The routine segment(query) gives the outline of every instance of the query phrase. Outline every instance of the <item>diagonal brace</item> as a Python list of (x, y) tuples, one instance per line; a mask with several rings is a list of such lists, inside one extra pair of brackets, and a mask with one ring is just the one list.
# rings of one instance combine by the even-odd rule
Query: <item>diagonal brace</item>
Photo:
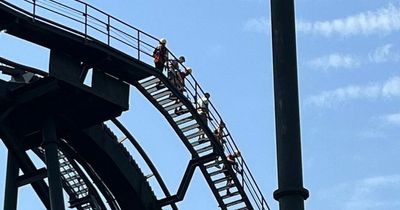
[(160, 206), (164, 206), (181, 201), (182, 201), (186, 193), (195, 170), (197, 166), (211, 161), (216, 159), (214, 158), (218, 157), (218, 155), (214, 153), (213, 153), (200, 157), (191, 159), (189, 162), (187, 167), (180, 185), (178, 189), (177, 194), (161, 199), (159, 201)]

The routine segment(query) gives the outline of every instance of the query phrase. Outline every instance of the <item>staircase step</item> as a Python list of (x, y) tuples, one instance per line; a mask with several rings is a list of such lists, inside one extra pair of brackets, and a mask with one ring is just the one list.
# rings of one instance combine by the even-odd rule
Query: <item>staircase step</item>
[(169, 88), (167, 88), (164, 86), (157, 87), (157, 85), (153, 85), (155, 86), (148, 88), (150, 89), (146, 89), (147, 92), (149, 93), (153, 93), (157, 91), (164, 91), (168, 89)]
[(231, 194), (226, 194), (223, 196), (221, 196), (221, 198), (222, 200), (236, 196), (240, 194), (240, 192), (238, 191), (234, 192), (229, 193)]
[(236, 187), (234, 184), (230, 184), (225, 186), (224, 186), (217, 189), (217, 191), (220, 191), (218, 192), (225, 190)]
[(192, 146), (195, 147), (202, 144), (210, 142), (208, 138), (203, 138), (200, 140), (198, 140), (191, 143)]
[(199, 154), (212, 150), (213, 148), (213, 146), (212, 145), (196, 150), (198, 154), (199, 152)]
[(244, 202), (242, 201), (244, 200), (240, 199), (226, 204), (224, 205), (227, 207), (233, 206)]
[(229, 179), (226, 177), (222, 177), (222, 178), (214, 180), (213, 182), (215, 185), (222, 182), (226, 181)]
[(64, 161), (60, 163), (60, 168), (66, 166), (70, 164), (68, 161)]
[(157, 77), (153, 76), (150, 76), (148, 77), (147, 77), (143, 79), (139, 80), (139, 83), (143, 83), (154, 79)]
[(236, 210), (249, 210), (249, 208), (247, 207), (243, 207), (239, 209)]
[(191, 138), (195, 138), (202, 135), (203, 133), (204, 135), (204, 131), (203, 130), (199, 130), (201, 131), (198, 131), (194, 133), (187, 136), (186, 136), (188, 140), (193, 139)]
[(158, 104), (162, 106), (169, 103), (173, 102), (176, 100), (171, 100), (168, 96), (168, 98), (163, 99), (159, 101), (158, 100)]
[(194, 120), (192, 116), (189, 116), (189, 117), (181, 119), (176, 121), (176, 124), (179, 126), (180, 125), (191, 121)]
[(71, 176), (69, 177), (64, 179), (66, 183), (67, 182), (73, 181), (79, 178), (79, 176)]
[(209, 176), (212, 177), (219, 174), (223, 173), (224, 170), (220, 169), (221, 170), (212, 171), (214, 172), (209, 173)]
[(209, 164), (205, 165), (206, 169), (213, 167), (215, 167), (219, 165), (221, 166), (222, 169), (222, 167), (223, 161), (215, 161)]
[(183, 106), (183, 105), (180, 101), (179, 103), (175, 103), (170, 105), (165, 106), (164, 108), (166, 111), (170, 111), (173, 110), (178, 107)]
[(140, 85), (145, 88), (151, 85), (158, 83), (160, 80), (158, 78), (154, 78), (143, 82), (140, 82)]
[(175, 113), (172, 113), (169, 115), (173, 118), (183, 115), (189, 112), (189, 110), (185, 108), (183, 108), (180, 112), (180, 114), (179, 115)]
[(184, 133), (191, 130), (198, 128), (200, 126), (196, 123), (193, 124), (188, 126), (187, 126), (181, 129), (182, 132)]
[(71, 168), (67, 169), (60, 171), (61, 175), (70, 174), (71, 173), (76, 174), (76, 173), (75, 169)]
[(91, 202), (91, 199), (89, 195), (87, 196), (86, 196), (82, 198), (75, 199), (70, 201), (70, 205), (69, 208), (75, 208), (80, 207), (86, 204)]
[[(72, 188), (74, 188), (84, 186), (86, 189), (86, 185), (82, 182), (78, 182), (69, 186)], [(83, 187), (82, 189), (84, 189)]]
[(153, 98), (157, 100), (158, 99), (162, 98), (166, 96), (169, 96), (171, 93), (171, 91), (167, 90), (165, 91), (163, 91), (159, 93), (152, 95)]

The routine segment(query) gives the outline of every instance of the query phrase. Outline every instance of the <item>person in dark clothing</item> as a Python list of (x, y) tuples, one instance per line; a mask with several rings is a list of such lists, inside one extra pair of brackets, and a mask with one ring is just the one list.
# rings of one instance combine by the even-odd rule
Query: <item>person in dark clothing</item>
[(177, 59), (171, 60), (169, 64), (169, 66), (168, 77), (172, 84), (173, 84), (176, 86), (178, 86), (179, 82), (180, 66), (181, 65), (185, 62), (185, 57), (183, 56), (181, 56)]
[(185, 89), (185, 81), (186, 77), (192, 73), (192, 69), (190, 68), (189, 68), (185, 69), (185, 70), (181, 72), (182, 71), (177, 72), (177, 81), (178, 83), (176, 85), (179, 91), (183, 93)]
[(161, 40), (160, 38), (159, 45), (154, 49), (153, 53), (154, 61), (156, 69), (157, 69), (162, 72), (164, 70), (165, 64), (168, 60), (168, 51), (166, 47), (166, 43), (167, 43), (166, 39), (162, 38)]
[[(232, 184), (233, 179), (227, 168), (228, 167), (232, 167), (233, 170), (241, 174), (242, 173), (239, 168), (238, 164), (235, 160), (241, 156), (240, 151), (235, 151), (234, 154), (230, 154), (226, 156), (228, 163), (228, 165), (225, 164), (222, 170), (227, 178), (227, 181), (226, 186), (228, 186)], [(228, 187), (227, 190), (227, 195), (230, 194), (230, 191)]]
[[(208, 125), (208, 119), (212, 120), (209, 115), (209, 108), (208, 110), (210, 94), (207, 91), (204, 95), (204, 97), (200, 98), (197, 99), (197, 111), (200, 116), (200, 119), (204, 122), (207, 127)], [(198, 137), (200, 142), (204, 142), (205, 141), (205, 137), (204, 133)]]
[[(178, 71), (176, 73), (176, 77), (177, 79), (175, 84), (178, 90), (183, 94), (185, 90), (185, 81), (186, 77), (192, 73), (192, 69), (190, 68), (188, 68), (183, 71), (184, 72)], [(182, 113), (182, 106), (180, 106), (175, 109), (175, 114), (179, 114), (178, 115)], [(179, 101), (177, 98), (176, 103), (179, 103)]]
[(226, 142), (227, 141), (223, 138), (227, 135), (224, 136), (223, 131), (225, 127), (225, 123), (221, 120), (218, 126), (214, 131), (214, 133), (213, 131), (214, 136), (218, 142), (222, 147), (224, 151), (224, 145)]

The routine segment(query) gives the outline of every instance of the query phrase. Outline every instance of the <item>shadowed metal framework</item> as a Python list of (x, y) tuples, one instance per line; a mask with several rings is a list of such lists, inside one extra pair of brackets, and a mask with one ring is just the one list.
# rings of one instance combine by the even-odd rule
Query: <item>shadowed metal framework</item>
[[(176, 203), (183, 200), (195, 169), (199, 168), (207, 182), (221, 209), (256, 209), (265, 210), (270, 208), (242, 156), (237, 158), (238, 170), (233, 169), (228, 162), (226, 155), (232, 154), (238, 149), (228, 129), (224, 127), (223, 134), (224, 145), (220, 143), (213, 132), (223, 120), (211, 102), (209, 106), (209, 123), (203, 121), (198, 112), (199, 101), (203, 100), (205, 93), (195, 78), (191, 75), (186, 78), (184, 91), (178, 90), (173, 81), (152, 66), (152, 52), (158, 43), (158, 39), (84, 2), (77, 0), (56, 1), (52, 0), (22, 0), (8, 1), (0, 0), (0, 24), (1, 30), (11, 35), (50, 49), (49, 73), (13, 62), (4, 58), (0, 58), (0, 68), (2, 72), (13, 77), (11, 81), (0, 81), (0, 136), (8, 149), (7, 177), (4, 209), (13, 210), (17, 205), (18, 187), (31, 184), (36, 193), (47, 209), (64, 209), (63, 190), (69, 195), (69, 208), (84, 209), (136, 209), (146, 210), (170, 208), (177, 209)], [(181, 184), (176, 194), (171, 194), (154, 165), (132, 135), (116, 118), (129, 109), (129, 86), (135, 86), (166, 119), (190, 153), (192, 157), (183, 176)], [(144, 175), (125, 147), (124, 142), (131, 142), (147, 164), (164, 194), (163, 198), (156, 198), (147, 180), (152, 177)], [(28, 153), (30, 149), (45, 163), (46, 167), (37, 169)], [(113, 132), (103, 122), (111, 121), (125, 136), (118, 139)], [(82, 83), (92, 70), (91, 82), (89, 86)], [(174, 110), (178, 107), (182, 107), (182, 111), (178, 114)], [(168, 52), (173, 59), (177, 59), (172, 52)], [(24, 175), (19, 175), (20, 169)], [(182, 69), (187, 68), (180, 64)]]

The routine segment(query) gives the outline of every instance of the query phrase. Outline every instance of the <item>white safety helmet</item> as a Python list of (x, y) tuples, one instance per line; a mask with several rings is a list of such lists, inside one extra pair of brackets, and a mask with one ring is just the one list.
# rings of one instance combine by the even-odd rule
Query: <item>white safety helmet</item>
[(167, 42), (168, 41), (164, 38), (162, 38), (159, 40), (160, 44), (161, 44), (165, 45)]
[(234, 154), (236, 157), (240, 157), (241, 155), (241, 154), (239, 150), (235, 150), (234, 153)]

